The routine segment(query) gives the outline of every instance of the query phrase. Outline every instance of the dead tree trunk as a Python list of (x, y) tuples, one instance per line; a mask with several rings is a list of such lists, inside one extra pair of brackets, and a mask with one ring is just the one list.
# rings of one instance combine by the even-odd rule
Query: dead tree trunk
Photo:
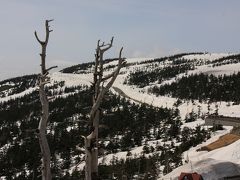
[(49, 30), (49, 23), (53, 20), (46, 20), (45, 23), (46, 33), (45, 40), (41, 41), (38, 36), (36, 30), (34, 34), (37, 40), (40, 43), (42, 50), (41, 54), (40, 52), (41, 60), (41, 73), (39, 79), (39, 91), (40, 99), (42, 107), (42, 114), (41, 119), (39, 123), (38, 130), (38, 135), (42, 158), (42, 170), (41, 168), (42, 174), (42, 180), (50, 180), (52, 179), (51, 175), (50, 164), (51, 159), (50, 154), (50, 150), (47, 139), (46, 134), (46, 129), (49, 116), (49, 100), (45, 91), (45, 86), (48, 82), (48, 80), (47, 76), (50, 70), (56, 67), (56, 66), (46, 69), (46, 50), (49, 38), (49, 35), (52, 30)]
[[(98, 41), (97, 46), (95, 57), (95, 65), (93, 77), (93, 88), (94, 92), (93, 99), (93, 104), (90, 113), (90, 134), (86, 137), (85, 138), (85, 179), (88, 180), (94, 180), (98, 179), (98, 132), (99, 126), (100, 106), (105, 94), (110, 88), (113, 84), (119, 73), (121, 68), (125, 65), (126, 62), (121, 56), (123, 48), (120, 49), (118, 63), (117, 67), (114, 72), (104, 77), (103, 72), (103, 56), (104, 52), (105, 52), (112, 47), (113, 41), (113, 37), (108, 45), (104, 43), (100, 44), (100, 40)], [(107, 83), (104, 87), (104, 81), (107, 81)]]

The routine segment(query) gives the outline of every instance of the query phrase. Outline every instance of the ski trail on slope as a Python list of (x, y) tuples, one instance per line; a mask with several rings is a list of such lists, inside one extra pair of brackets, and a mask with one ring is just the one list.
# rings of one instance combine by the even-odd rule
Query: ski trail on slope
[[(119, 95), (134, 101), (138, 103), (144, 104), (143, 103), (143, 102), (136, 99), (132, 98), (126, 94), (125, 95), (125, 91), (124, 93), (120, 88), (116, 87), (111, 87), (115, 90), (113, 91), (116, 91)], [(145, 102), (145, 104), (146, 104), (146, 103)]]

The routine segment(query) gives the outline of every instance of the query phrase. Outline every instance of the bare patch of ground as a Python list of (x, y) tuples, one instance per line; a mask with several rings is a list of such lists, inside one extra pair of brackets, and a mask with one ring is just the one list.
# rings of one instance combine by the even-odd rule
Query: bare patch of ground
[(199, 149), (198, 150), (198, 151), (202, 151), (206, 150), (207, 151), (211, 151), (216, 149), (221, 148), (225, 146), (227, 146), (231, 144), (240, 139), (240, 136), (235, 134), (230, 134), (232, 133), (228, 134), (222, 136), (216, 141), (207, 145), (208, 146), (204, 146)]

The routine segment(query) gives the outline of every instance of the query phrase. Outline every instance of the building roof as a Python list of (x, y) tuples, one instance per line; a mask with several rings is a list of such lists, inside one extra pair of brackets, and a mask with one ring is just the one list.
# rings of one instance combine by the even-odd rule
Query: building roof
[(179, 180), (203, 180), (202, 176), (195, 172), (193, 173), (186, 173), (182, 172), (178, 179)]

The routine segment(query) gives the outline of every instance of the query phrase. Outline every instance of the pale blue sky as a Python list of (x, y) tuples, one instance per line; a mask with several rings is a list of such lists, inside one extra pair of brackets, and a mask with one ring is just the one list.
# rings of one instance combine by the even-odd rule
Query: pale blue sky
[(111, 39), (111, 36), (115, 36), (114, 47), (107, 55), (107, 57), (115, 57), (118, 53), (118, 51), (123, 45), (125, 57), (159, 57), (181, 52), (201, 51), (216, 52), (240, 52), (240, 25), (239, 21), (240, 17), (240, 0), (0, 0), (1, 4), (0, 9), (0, 19), (1, 25), (0, 32), (0, 79), (32, 73), (38, 73), (40, 69), (39, 65), (40, 59), (39, 55), (40, 47), (34, 37), (33, 33), (36, 28), (40, 35), (44, 35), (44, 20), (54, 18), (54, 22), (51, 23), (53, 31), (50, 38), (47, 56), (48, 65), (60, 65), (61, 67), (93, 60), (97, 40), (100, 39), (107, 41)]

